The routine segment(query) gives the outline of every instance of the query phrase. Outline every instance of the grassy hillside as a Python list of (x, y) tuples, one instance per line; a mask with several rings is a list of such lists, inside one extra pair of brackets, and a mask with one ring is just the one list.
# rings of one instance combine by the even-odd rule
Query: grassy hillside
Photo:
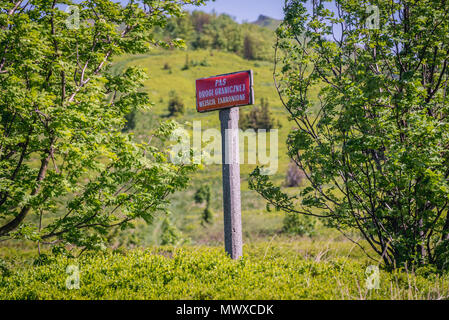
[[(152, 111), (138, 115), (135, 133), (138, 138), (148, 135), (149, 130), (155, 127), (159, 121), (167, 121), (168, 109), (168, 98), (170, 90), (175, 90), (182, 99), (185, 105), (186, 114), (173, 118), (179, 123), (192, 123), (192, 121), (201, 121), (203, 131), (209, 128), (220, 128), (218, 112), (212, 112), (201, 114), (197, 113), (195, 105), (195, 79), (236, 71), (252, 69), (254, 74), (256, 104), (260, 104), (261, 97), (267, 99), (274, 117), (279, 123), (279, 164), (277, 172), (271, 178), (280, 185), (284, 182), (289, 160), (286, 154), (285, 142), (288, 132), (291, 128), (286, 110), (281, 106), (276, 90), (273, 85), (273, 64), (269, 62), (251, 61), (246, 60), (234, 54), (208, 50), (186, 51), (155, 51), (152, 55), (125, 57), (116, 62), (115, 70), (132, 65), (136, 65), (146, 69), (150, 77), (146, 83), (146, 88), (154, 104)], [(216, 243), (222, 240), (222, 204), (221, 165), (207, 165), (193, 176), (191, 186), (187, 191), (173, 195), (171, 199), (172, 203), (171, 210), (173, 214), (172, 219), (185, 235), (195, 243)], [(258, 236), (271, 235), (280, 230), (282, 226), (282, 213), (266, 213), (266, 205), (262, 198), (248, 188), (247, 180), (250, 172), (254, 169), (256, 165), (242, 164), (241, 169), (242, 193), (242, 209), (245, 239), (258, 238)], [(194, 204), (193, 197), (195, 190), (204, 184), (208, 184), (212, 190), (212, 209), (215, 214), (215, 222), (212, 226), (201, 227), (199, 222), (202, 207)], [(160, 221), (153, 226), (141, 226), (141, 232), (146, 235), (142, 243), (147, 244), (157, 243)], [(250, 111), (251, 105), (240, 108), (240, 116)], [(191, 65), (187, 70), (183, 70), (187, 60)], [(190, 129), (187, 124), (185, 128)]]

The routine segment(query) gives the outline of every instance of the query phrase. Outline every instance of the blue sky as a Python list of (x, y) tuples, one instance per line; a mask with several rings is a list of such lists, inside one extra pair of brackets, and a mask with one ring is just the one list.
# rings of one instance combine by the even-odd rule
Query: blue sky
[(239, 23), (244, 21), (251, 22), (257, 20), (258, 16), (262, 14), (279, 20), (283, 18), (283, 12), (284, 0), (217, 0), (213, 1), (208, 1), (206, 5), (200, 7), (188, 6), (187, 9), (192, 10), (201, 10), (209, 13), (214, 10), (217, 14), (226, 13), (235, 18)]

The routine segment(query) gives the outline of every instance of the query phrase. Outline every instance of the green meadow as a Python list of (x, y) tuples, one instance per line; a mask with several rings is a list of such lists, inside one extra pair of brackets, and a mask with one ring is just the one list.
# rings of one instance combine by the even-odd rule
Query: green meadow
[[(87, 254), (77, 259), (55, 258), (38, 265), (27, 262), (8, 262), (8, 266), (0, 265), (3, 275), (0, 279), (0, 296), (4, 299), (202, 299), (402, 299), (447, 299), (449, 280), (447, 276), (438, 275), (427, 270), (397, 270), (393, 272), (380, 271), (378, 289), (367, 289), (365, 269), (369, 262), (349, 243), (322, 241), (307, 239), (297, 239), (296, 241), (278, 240), (268, 242), (248, 243), (244, 246), (244, 257), (237, 261), (229, 259), (224, 253), (221, 247), (205, 246), (184, 246), (180, 248), (162, 246), (128, 250), (118, 250), (97, 254)], [(68, 290), (66, 286), (71, 277), (66, 273), (68, 265), (79, 270), (79, 289)], [(14, 249), (3, 250), (3, 255), (18, 257)], [(68, 284), (75, 285), (75, 281)]]

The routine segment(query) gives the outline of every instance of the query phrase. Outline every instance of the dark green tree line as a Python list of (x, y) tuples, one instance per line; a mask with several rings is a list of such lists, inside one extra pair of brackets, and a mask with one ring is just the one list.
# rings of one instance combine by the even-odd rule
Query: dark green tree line
[(166, 29), (159, 28), (157, 33), (161, 38), (166, 40), (180, 38), (185, 39), (188, 46), (193, 49), (212, 49), (236, 53), (249, 60), (272, 60), (272, 48), (275, 38), (274, 33), (272, 30), (248, 23), (240, 24), (235, 21), (228, 14), (210, 14), (199, 11), (194, 11), (190, 13), (186, 11), (182, 17), (175, 17), (169, 20)]

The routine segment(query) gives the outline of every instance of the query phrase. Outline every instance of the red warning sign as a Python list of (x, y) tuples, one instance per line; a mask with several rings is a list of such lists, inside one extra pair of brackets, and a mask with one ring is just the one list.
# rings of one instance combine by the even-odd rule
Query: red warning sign
[(207, 78), (197, 79), (196, 82), (196, 94), (197, 112), (204, 112), (226, 108), (237, 106), (249, 105), (254, 103), (253, 80), (253, 74), (251, 70), (244, 71), (227, 74), (219, 75)]

